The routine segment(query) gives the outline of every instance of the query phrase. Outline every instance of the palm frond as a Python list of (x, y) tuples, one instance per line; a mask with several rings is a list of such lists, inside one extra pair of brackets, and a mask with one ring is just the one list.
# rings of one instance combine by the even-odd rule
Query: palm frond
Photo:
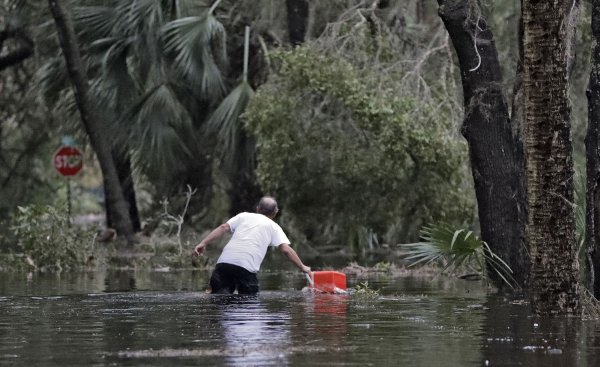
[[(167, 23), (162, 29), (165, 51), (173, 57), (176, 70), (187, 80), (194, 85), (200, 85), (200, 95), (215, 98), (220, 98), (226, 90), (222, 74), (217, 64), (226, 62), (226, 50), (225, 43), (226, 35), (224, 26), (213, 16), (207, 13), (203, 15), (183, 18)], [(214, 53), (213, 48), (214, 44), (220, 52)]]
[(130, 140), (136, 144), (137, 153), (135, 157), (136, 163), (154, 173), (157, 177), (174, 174), (178, 167), (182, 167), (180, 163), (182, 159), (193, 159), (192, 153), (185, 143), (184, 137), (192, 134), (191, 119), (188, 112), (178, 99), (172, 89), (166, 84), (162, 84), (155, 87), (136, 104), (134, 109), (128, 112), (125, 116), (130, 116), (135, 123), (131, 131)]
[[(135, 94), (135, 87), (129, 71), (127, 60), (130, 48), (135, 39), (130, 38), (118, 40), (107, 50), (102, 59), (102, 74), (109, 84), (107, 87), (119, 88), (118, 89), (122, 97), (125, 94)], [(117, 111), (119, 105), (126, 102), (125, 100), (114, 100), (113, 106), (117, 106)]]
[(99, 6), (87, 6), (85, 7), (77, 7), (73, 8), (73, 19), (77, 30), (79, 39), (84, 42), (91, 42), (95, 40), (108, 37), (112, 35), (115, 28), (119, 23), (120, 17), (119, 17), (115, 7)]
[(53, 57), (37, 71), (36, 82), (38, 86), (38, 90), (44, 101), (49, 106), (53, 106), (57, 101), (61, 91), (69, 85), (69, 82), (63, 57)]
[(454, 271), (463, 266), (475, 266), (478, 272), (486, 279), (491, 271), (498, 276), (513, 289), (517, 284), (512, 275), (512, 270), (502, 259), (492, 252), (488, 244), (474, 235), (472, 231), (464, 229), (456, 230), (447, 224), (440, 223), (425, 227), (421, 231), (422, 242), (399, 245), (407, 250), (407, 258), (410, 266), (438, 263), (443, 266), (443, 271), (449, 270)]
[(225, 164), (230, 167), (235, 159), (240, 156), (240, 149), (239, 138), (243, 127), (240, 118), (253, 95), (254, 91), (248, 82), (244, 81), (231, 91), (209, 118), (206, 125), (208, 132), (216, 135), (221, 143), (222, 151), (229, 160)]
[(104, 78), (96, 78), (91, 81), (89, 90), (90, 96), (90, 100), (93, 104), (97, 117), (102, 125), (105, 135), (107, 136), (113, 150), (123, 147), (129, 146), (129, 140), (127, 134), (123, 131), (128, 131), (128, 127), (119, 123), (118, 110), (115, 103), (122, 103), (120, 102), (114, 102), (120, 100), (119, 88), (115, 86), (109, 87), (112, 84)]
[(203, 13), (209, 10), (210, 6), (207, 1), (189, 0), (163, 0), (163, 8), (168, 9), (173, 19), (194, 15)]
[(416, 242), (418, 243), (405, 244), (401, 245), (408, 250), (406, 259), (410, 261), (409, 266), (424, 265), (444, 259), (444, 253), (437, 247), (433, 244), (429, 242)]
[(159, 29), (164, 23), (164, 15), (162, 5), (160, 1), (152, 0), (133, 0), (129, 1), (120, 1), (116, 8), (117, 13), (123, 15), (122, 25), (126, 34), (130, 35), (142, 33), (149, 30)]

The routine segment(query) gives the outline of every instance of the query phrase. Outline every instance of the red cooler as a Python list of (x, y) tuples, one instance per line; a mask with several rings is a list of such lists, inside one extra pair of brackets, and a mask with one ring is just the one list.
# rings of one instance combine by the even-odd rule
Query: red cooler
[(312, 287), (320, 291), (328, 293), (336, 293), (340, 291), (346, 291), (346, 275), (340, 272), (334, 271), (312, 271), (313, 277), (313, 282)]

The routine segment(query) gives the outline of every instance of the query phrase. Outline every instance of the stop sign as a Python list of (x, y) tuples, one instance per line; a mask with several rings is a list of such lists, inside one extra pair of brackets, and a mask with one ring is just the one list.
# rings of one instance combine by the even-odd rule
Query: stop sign
[(64, 176), (71, 176), (75, 175), (82, 169), (83, 165), (83, 158), (81, 152), (76, 148), (72, 146), (61, 146), (55, 153), (53, 157), (53, 162), (54, 166), (59, 173)]

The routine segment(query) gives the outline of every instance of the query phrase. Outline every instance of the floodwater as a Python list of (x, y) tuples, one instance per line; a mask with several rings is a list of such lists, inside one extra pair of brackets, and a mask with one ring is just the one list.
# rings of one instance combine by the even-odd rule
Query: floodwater
[[(206, 271), (154, 272), (113, 271), (54, 275), (42, 274), (0, 274), (0, 366), (551, 366), (600, 366), (600, 322), (569, 319), (548, 320), (531, 317), (527, 303), (518, 299), (508, 299), (490, 292), (477, 282), (440, 278), (392, 278), (381, 276), (368, 279), (370, 288), (380, 291), (378, 296), (312, 294), (304, 291), (305, 281), (298, 272), (277, 271), (260, 273), (262, 292), (256, 297), (212, 295), (203, 293), (209, 275)], [(348, 285), (354, 287), (365, 280), (348, 277)]]

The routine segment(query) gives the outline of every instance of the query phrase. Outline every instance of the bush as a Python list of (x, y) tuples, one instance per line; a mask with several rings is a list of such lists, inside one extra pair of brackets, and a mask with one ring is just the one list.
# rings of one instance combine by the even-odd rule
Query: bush
[(267, 84), (260, 88), (245, 113), (246, 126), (256, 138), (258, 151), (258, 178), (264, 191), (275, 194), (284, 210), (282, 221), (300, 223), (300, 231), (309, 241), (321, 244), (344, 244), (354, 246), (359, 243), (374, 242), (364, 240), (365, 234), (389, 235), (384, 241), (398, 241), (417, 238), (420, 226), (430, 221), (443, 219), (452, 223), (460, 223), (473, 217), (473, 200), (467, 193), (470, 177), (465, 175), (466, 145), (454, 136), (453, 127), (424, 103), (413, 100), (407, 92), (403, 94), (393, 89), (386, 90), (385, 80), (379, 74), (355, 68), (350, 61), (318, 52), (306, 47), (273, 54), (276, 71)]
[(17, 212), (13, 219), (11, 229), (17, 240), (17, 247), (20, 252), (12, 256), (18, 267), (28, 267), (41, 270), (58, 271), (76, 268), (84, 265), (93, 243), (93, 231), (72, 225), (63, 211), (52, 206), (32, 205), (25, 207), (19, 207)]

